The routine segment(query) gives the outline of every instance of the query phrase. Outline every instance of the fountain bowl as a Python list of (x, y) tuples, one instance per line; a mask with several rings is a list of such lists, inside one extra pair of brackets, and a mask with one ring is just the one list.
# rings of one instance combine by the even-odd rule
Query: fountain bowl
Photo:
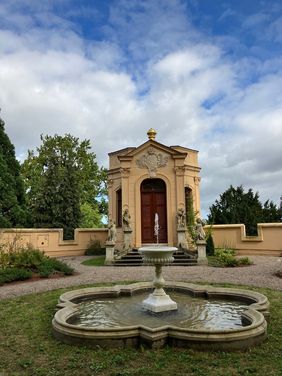
[[(129, 347), (148, 346), (152, 348), (160, 348), (166, 345), (177, 347), (186, 347), (204, 350), (221, 350), (225, 351), (236, 350), (242, 350), (262, 342), (267, 337), (267, 324), (266, 319), (269, 314), (269, 303), (267, 297), (259, 293), (247, 290), (228, 288), (219, 288), (208, 286), (191, 284), (182, 282), (166, 282), (166, 291), (177, 291), (190, 296), (208, 299), (225, 299), (231, 301), (242, 301), (248, 306), (242, 315), (243, 326), (230, 329), (209, 329), (201, 328), (197, 329), (185, 328), (171, 324), (162, 324), (152, 327), (141, 322), (135, 325), (128, 324), (110, 327), (101, 326), (95, 327), (74, 325), (72, 319), (78, 315), (79, 309), (79, 303), (92, 299), (99, 300), (106, 298), (112, 301), (121, 297), (131, 297), (136, 294), (152, 291), (154, 285), (149, 282), (141, 282), (128, 285), (119, 285), (108, 287), (98, 287), (88, 288), (67, 292), (60, 296), (57, 311), (52, 322), (53, 333), (56, 338), (65, 343), (107, 348), (118, 347)], [(168, 314), (174, 315), (174, 312)]]
[(173, 262), (174, 258), (173, 257), (173, 253), (178, 250), (177, 249), (176, 247), (172, 247), (159, 245), (153, 245), (149, 246), (145, 246), (138, 249), (138, 251), (143, 257), (143, 262), (147, 264), (160, 265), (165, 265)]

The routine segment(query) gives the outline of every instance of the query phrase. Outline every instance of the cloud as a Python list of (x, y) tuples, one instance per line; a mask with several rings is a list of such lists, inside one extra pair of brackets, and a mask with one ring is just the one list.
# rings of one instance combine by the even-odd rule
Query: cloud
[(146, 140), (146, 132), (151, 126), (158, 130), (157, 140), (168, 145), (180, 144), (200, 151), (199, 157), (202, 168), (202, 185), (201, 192), (203, 215), (214, 201), (230, 184), (251, 187), (260, 192), (263, 200), (270, 198), (276, 201), (281, 194), (280, 187), (282, 177), (280, 143), (282, 136), (282, 79), (281, 58), (277, 56), (260, 59), (247, 54), (243, 57), (226, 53), (232, 43), (238, 50), (246, 52), (237, 36), (227, 39), (207, 37), (196, 29), (188, 15), (186, 4), (181, 1), (121, 1), (111, 3), (108, 22), (100, 26), (102, 38), (87, 40), (73, 20), (75, 13), (82, 16), (85, 12), (54, 13), (55, 2), (29, 2), (29, 11), (23, 12), (20, 2), (3, 3), (0, 7), (0, 12), (7, 21), (0, 30), (0, 105), (7, 132), (15, 145), (18, 156), (23, 159), (28, 148), (33, 149), (39, 146), (40, 134), (70, 133), (82, 139), (89, 138), (100, 163), (107, 165), (107, 153), (128, 146), (136, 146)]

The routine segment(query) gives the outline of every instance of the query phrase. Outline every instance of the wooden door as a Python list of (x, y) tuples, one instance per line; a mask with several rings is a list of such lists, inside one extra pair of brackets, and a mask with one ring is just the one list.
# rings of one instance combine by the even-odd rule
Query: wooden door
[(155, 213), (157, 213), (159, 217), (159, 224), (160, 228), (159, 235), (159, 243), (167, 243), (167, 217), (166, 194), (166, 187), (164, 181), (160, 179), (147, 179), (142, 182), (141, 189), (141, 223), (142, 243), (156, 243), (157, 240), (154, 234), (155, 217)]

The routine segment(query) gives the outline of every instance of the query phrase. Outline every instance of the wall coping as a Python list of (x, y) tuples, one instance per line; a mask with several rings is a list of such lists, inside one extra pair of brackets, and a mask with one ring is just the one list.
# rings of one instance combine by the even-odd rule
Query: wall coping
[[(14, 228), (0, 228), (0, 233), (5, 233), (9, 232), (14, 233), (19, 232), (17, 233), (22, 233), (24, 232), (29, 233), (50, 232), (61, 232), (64, 230), (61, 228)], [(78, 228), (74, 230), (76, 231), (74, 232), (94, 232), (92, 231), (99, 232), (105, 232), (109, 230), (106, 228)]]

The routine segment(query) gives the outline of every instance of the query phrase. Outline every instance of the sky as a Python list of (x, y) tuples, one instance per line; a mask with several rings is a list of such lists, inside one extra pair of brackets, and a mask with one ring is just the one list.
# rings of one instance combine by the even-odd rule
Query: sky
[(40, 146), (40, 135), (71, 134), (82, 139), (90, 139), (99, 164), (108, 167), (108, 153), (129, 146), (138, 146), (147, 140), (147, 131), (151, 126), (158, 132), (156, 140), (166, 145), (179, 145), (198, 150), (201, 169), (201, 205), (203, 218), (207, 215), (209, 208), (230, 185), (237, 186), (242, 185), (260, 193), (261, 202), (271, 198), (278, 206), (282, 192), (282, 2), (277, 0), (81, 0), (0, 0), (0, 115), (5, 122), (5, 129), (15, 147), (18, 159), (22, 161), (27, 157), (27, 150)]

